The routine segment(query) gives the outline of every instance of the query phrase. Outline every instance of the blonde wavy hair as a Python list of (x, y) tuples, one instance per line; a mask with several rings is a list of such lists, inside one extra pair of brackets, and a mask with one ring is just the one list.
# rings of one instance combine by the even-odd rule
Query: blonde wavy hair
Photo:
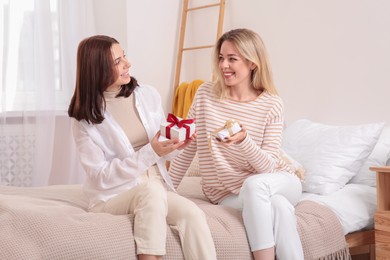
[(240, 55), (247, 60), (255, 64), (256, 68), (252, 71), (251, 78), (253, 87), (258, 90), (265, 90), (274, 95), (279, 95), (273, 81), (271, 68), (269, 62), (265, 46), (259, 35), (253, 31), (248, 29), (243, 28), (241, 29), (234, 29), (223, 34), (218, 40), (214, 48), (213, 55), (214, 86), (214, 91), (218, 98), (226, 98), (228, 87), (225, 85), (223, 75), (219, 66), (219, 56), (223, 42), (228, 41), (232, 43), (237, 49)]

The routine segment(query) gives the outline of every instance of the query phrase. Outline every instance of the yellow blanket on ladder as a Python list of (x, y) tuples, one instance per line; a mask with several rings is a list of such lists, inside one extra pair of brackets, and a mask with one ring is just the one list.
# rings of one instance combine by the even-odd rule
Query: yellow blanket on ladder
[(174, 95), (173, 104), (173, 114), (184, 119), (186, 119), (194, 97), (196, 92), (199, 87), (204, 81), (202, 80), (193, 80), (191, 83), (183, 82), (177, 87)]

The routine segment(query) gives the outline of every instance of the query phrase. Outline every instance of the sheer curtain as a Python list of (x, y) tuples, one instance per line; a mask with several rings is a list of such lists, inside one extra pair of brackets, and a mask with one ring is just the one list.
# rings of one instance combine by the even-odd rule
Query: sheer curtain
[(76, 51), (80, 40), (94, 33), (93, 0), (22, 0), (1, 0), (0, 10), (2, 23), (0, 28), (1, 38), (0, 67), (1, 71), (0, 106), (0, 184), (18, 186), (39, 186), (51, 184), (65, 184), (80, 183), (84, 178), (82, 169), (77, 159), (75, 147), (70, 134), (69, 119), (66, 112), (74, 87)]

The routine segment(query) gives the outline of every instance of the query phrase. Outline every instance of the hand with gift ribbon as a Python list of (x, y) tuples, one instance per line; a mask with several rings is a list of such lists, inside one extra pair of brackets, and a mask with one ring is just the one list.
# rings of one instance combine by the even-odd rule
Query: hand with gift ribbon
[[(173, 151), (177, 149), (181, 150), (186, 148), (192, 141), (196, 139), (195, 124), (194, 125), (195, 119), (182, 119), (170, 113), (169, 113), (167, 118), (167, 122), (165, 122), (160, 125), (160, 130), (153, 139), (151, 143), (153, 148), (158, 155), (161, 156), (168, 154)], [(169, 140), (159, 140), (160, 136), (164, 137)], [(171, 132), (175, 129), (174, 133)]]
[[(244, 139), (246, 136), (246, 130), (238, 121), (232, 119), (228, 120), (227, 120), (224, 126), (213, 131), (212, 136), (216, 136), (216, 140), (226, 146), (229, 146), (233, 144), (241, 143)], [(211, 140), (209, 140), (209, 148), (211, 145)]]
[(233, 144), (238, 144), (242, 142), (245, 138), (247, 134), (246, 128), (244, 126), (240, 125), (241, 126), (241, 130), (238, 132), (230, 136), (225, 138), (224, 141), (220, 141), (218, 142), (225, 146), (229, 146)]
[(195, 119), (182, 119), (170, 113), (169, 115), (168, 113), (167, 121), (162, 123), (160, 126), (161, 135), (168, 139), (178, 138), (181, 141), (183, 141), (190, 138), (195, 132)]
[(189, 125), (194, 123), (195, 120), (193, 119), (180, 119), (174, 115), (170, 113), (169, 113), (167, 118), (167, 122), (171, 123), (170, 124), (166, 126), (166, 138), (170, 139), (171, 138), (170, 134), (171, 132), (171, 128), (176, 125), (179, 129), (181, 128), (185, 128), (186, 130), (186, 134), (185, 139), (189, 139), (190, 137), (190, 127)]
[(151, 145), (153, 149), (160, 157), (168, 154), (176, 150), (180, 150), (184, 149), (189, 145), (193, 142), (192, 141), (196, 139), (197, 135), (196, 133), (195, 133), (187, 139), (183, 141), (181, 141), (177, 138), (170, 139), (162, 141), (159, 141), (159, 138), (162, 132), (158, 131), (151, 141)]

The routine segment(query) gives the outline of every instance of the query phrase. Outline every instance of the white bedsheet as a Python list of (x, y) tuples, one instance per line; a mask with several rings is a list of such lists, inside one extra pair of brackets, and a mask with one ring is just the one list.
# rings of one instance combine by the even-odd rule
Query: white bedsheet
[(376, 188), (360, 184), (348, 184), (340, 190), (328, 195), (321, 195), (309, 193), (304, 193), (301, 200), (311, 200), (326, 205), (332, 209), (338, 217), (343, 227), (344, 233), (345, 234), (364, 229), (372, 228), (374, 224), (374, 215), (376, 211), (377, 203), (376, 192)]

